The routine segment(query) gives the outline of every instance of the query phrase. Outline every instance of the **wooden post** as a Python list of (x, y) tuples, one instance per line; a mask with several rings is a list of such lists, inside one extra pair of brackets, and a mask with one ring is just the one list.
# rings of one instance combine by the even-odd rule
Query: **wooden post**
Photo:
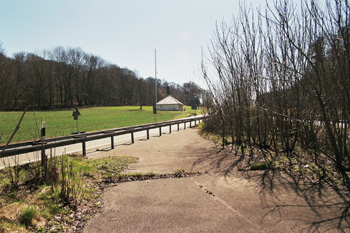
[(179, 122), (177, 125), (177, 131), (179, 131)]
[(46, 125), (45, 121), (42, 121), (41, 124), (41, 137), (40, 139), (42, 147), (41, 150), (41, 160), (42, 166), (46, 169), (47, 158), (46, 157), (44, 143), (46, 131), (45, 128), (46, 130)]
[(159, 136), (163, 135), (162, 134), (161, 125), (159, 128)]
[(47, 157), (46, 159), (45, 149), (44, 145), (42, 145), (41, 152), (41, 163), (43, 167), (46, 167), (46, 163)]
[(191, 125), (192, 120), (191, 122), (190, 120), (190, 128), (192, 128), (192, 123)]
[(131, 132), (131, 139), (132, 145), (134, 142), (134, 134), (135, 133)]
[(86, 143), (84, 140), (82, 143), (82, 148), (83, 156), (86, 156)]
[(171, 132), (171, 125), (169, 125), (169, 135)]
[(186, 129), (186, 122), (184, 122), (184, 129)]
[(147, 140), (149, 140), (149, 129), (147, 129)]
[(111, 149), (114, 149), (114, 136), (111, 136)]

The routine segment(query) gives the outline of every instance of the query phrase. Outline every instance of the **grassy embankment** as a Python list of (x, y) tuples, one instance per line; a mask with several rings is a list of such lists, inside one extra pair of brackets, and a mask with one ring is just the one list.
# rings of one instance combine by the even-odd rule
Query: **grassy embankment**
[[(14, 168), (7, 168), (0, 171), (0, 232), (60, 232), (66, 230), (71, 227), (78, 227), (83, 221), (87, 220), (100, 205), (99, 199), (105, 183), (115, 182), (126, 177), (119, 173), (127, 168), (129, 164), (137, 160), (133, 157), (114, 157), (91, 160), (81, 156), (73, 157), (65, 155), (52, 158), (48, 161), (48, 168), (45, 176), (39, 163), (33, 163)], [(12, 179), (17, 179), (14, 183)]]
[[(158, 111), (156, 118), (153, 112), (152, 107), (144, 105), (143, 110), (139, 110), (139, 106), (127, 106), (125, 107), (97, 107), (83, 108), (79, 109), (81, 116), (79, 116), (78, 123), (79, 131), (83, 131), (88, 132), (100, 130), (143, 124), (185, 117), (195, 112), (190, 107), (186, 106), (186, 111), (181, 112), (173, 111)], [(46, 138), (68, 135), (77, 131), (77, 125), (72, 116), (72, 109), (68, 110), (52, 111), (38, 111), (34, 112), (28, 111), (23, 120), (19, 130), (13, 139), (12, 142), (35, 140), (40, 138), (40, 130), (41, 120), (46, 122)], [(0, 112), (0, 144), (5, 144), (16, 126), (23, 112)]]

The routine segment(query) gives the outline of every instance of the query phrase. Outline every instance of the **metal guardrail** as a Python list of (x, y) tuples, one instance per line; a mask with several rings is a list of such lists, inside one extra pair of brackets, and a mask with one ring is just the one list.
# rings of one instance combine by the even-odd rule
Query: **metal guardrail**
[[(169, 126), (169, 133), (171, 133), (171, 126), (177, 124), (177, 129), (179, 132), (179, 125), (184, 123), (184, 128), (186, 128), (186, 123), (190, 122), (190, 127), (192, 127), (192, 121), (196, 126), (197, 122), (201, 122), (204, 118), (202, 115), (201, 117), (197, 117), (185, 119), (174, 120), (142, 125), (127, 127), (118, 128), (93, 132), (87, 133), (74, 134), (69, 136), (66, 136), (51, 138), (44, 140), (38, 140), (12, 144), (8, 145), (6, 149), (0, 154), (0, 158), (26, 153), (30, 153), (36, 151), (42, 151), (42, 156), (46, 155), (45, 154), (45, 149), (50, 149), (58, 147), (80, 143), (82, 143), (82, 154), (86, 156), (86, 142), (111, 137), (111, 148), (114, 149), (114, 136), (122, 135), (127, 134), (131, 134), (131, 142), (134, 143), (134, 133), (141, 131), (147, 131), (147, 139), (149, 139), (149, 130), (152, 129), (159, 128), (159, 134), (161, 137), (162, 131), (162, 127)], [(0, 146), (0, 152), (3, 150), (4, 146)]]

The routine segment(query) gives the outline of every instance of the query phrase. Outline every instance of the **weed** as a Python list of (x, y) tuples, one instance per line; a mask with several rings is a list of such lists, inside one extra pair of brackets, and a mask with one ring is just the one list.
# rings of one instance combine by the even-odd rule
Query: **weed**
[(269, 168), (271, 168), (272, 164), (272, 161), (266, 161), (262, 162), (256, 163), (252, 165), (251, 164), (250, 170), (265, 170)]
[(121, 182), (137, 180), (143, 180), (148, 179), (155, 176), (155, 173), (151, 171), (146, 173), (140, 172), (125, 174), (118, 174), (116, 177), (116, 181)]
[(0, 232), (26, 232), (25, 227), (22, 226), (24, 225), (21, 225), (13, 221), (0, 221)]
[(23, 224), (27, 227), (31, 225), (32, 224), (32, 220), (34, 219), (37, 214), (37, 209), (33, 207), (28, 207), (23, 210), (21, 215), (19, 219), (22, 224)]
[(183, 169), (177, 169), (179, 170), (175, 171), (174, 175), (176, 176), (174, 177), (180, 178), (184, 176), (185, 172)]
[(50, 205), (49, 208), (49, 212), (51, 215), (55, 215), (59, 213), (60, 213), (61, 209), (59, 205), (54, 203), (55, 204)]
[[(87, 202), (96, 199), (100, 194), (96, 191), (101, 181), (109, 177), (118, 177), (121, 171), (127, 168), (128, 164), (136, 161), (136, 158), (130, 157), (114, 157), (92, 160), (80, 157), (72, 157), (65, 155), (48, 159), (48, 172), (46, 177), (41, 177), (42, 180), (32, 180), (31, 170), (36, 166), (40, 166), (40, 162), (18, 167), (22, 174), (21, 181), (16, 189), (11, 188), (10, 179), (4, 170), (0, 170), (0, 178), (4, 179), (0, 184), (0, 232), (9, 232), (44, 231), (49, 230), (39, 226), (37, 220), (44, 221), (50, 221), (56, 215), (65, 216), (77, 207), (82, 201)], [(89, 176), (83, 175), (88, 173)], [(26, 230), (24, 226), (29, 229)]]

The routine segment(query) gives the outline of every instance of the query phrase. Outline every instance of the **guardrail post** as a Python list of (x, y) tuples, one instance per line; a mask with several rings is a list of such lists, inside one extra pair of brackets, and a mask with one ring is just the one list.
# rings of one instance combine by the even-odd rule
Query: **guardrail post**
[(114, 149), (114, 136), (111, 136), (111, 149)]
[(177, 125), (177, 131), (179, 131), (179, 122)]
[[(119, 130), (115, 131), (101, 131), (92, 133), (82, 134), (75, 134), (71, 136), (67, 136), (54, 138), (40, 142), (46, 145), (37, 144), (39, 143), (37, 141), (33, 141), (22, 143), (11, 144), (8, 149), (1, 154), (1, 157), (6, 157), (19, 154), (30, 153), (34, 151), (41, 151), (41, 155), (42, 163), (44, 163), (45, 150), (41, 147), (48, 148), (55, 148), (78, 143), (82, 143), (82, 153), (85, 157), (86, 153), (86, 142), (89, 141), (97, 140), (101, 138), (111, 138), (111, 144), (112, 150), (114, 147), (114, 136), (117, 135), (127, 134), (133, 131), (134, 127), (124, 127)], [(144, 125), (137, 131), (146, 130), (147, 128), (147, 139), (150, 139), (149, 132), (149, 127), (156, 130), (157, 127), (159, 127), (159, 137), (162, 133), (162, 127), (167, 125), (160, 123), (154, 124)], [(191, 119), (182, 119), (172, 122), (178, 125), (178, 132), (180, 129), (180, 125), (184, 122), (184, 129), (186, 129), (188, 120), (191, 126)], [(197, 124), (196, 121), (203, 122), (206, 117), (200, 117), (195, 119), (195, 123)], [(4, 146), (0, 146), (0, 151), (3, 150)], [(50, 146), (46, 144), (44, 143), (50, 143)]]
[(86, 156), (86, 144), (85, 140), (83, 141), (82, 142), (82, 148), (83, 156)]
[(171, 125), (169, 125), (169, 135), (171, 132)]
[(135, 133), (131, 132), (131, 139), (132, 145), (134, 142), (134, 134)]
[(192, 128), (192, 123), (191, 125), (192, 121), (190, 119), (190, 128)]
[(44, 145), (42, 145), (41, 152), (41, 163), (43, 167), (46, 167), (46, 158), (45, 149)]

